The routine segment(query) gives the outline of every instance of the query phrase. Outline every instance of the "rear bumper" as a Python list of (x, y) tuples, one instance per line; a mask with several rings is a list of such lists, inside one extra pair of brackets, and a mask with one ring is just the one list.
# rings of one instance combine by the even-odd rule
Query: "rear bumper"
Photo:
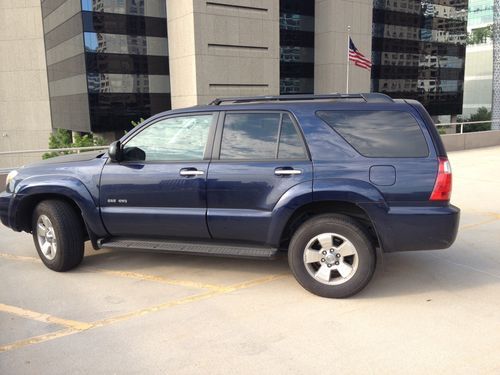
[(391, 207), (388, 212), (381, 213), (379, 210), (372, 217), (383, 251), (388, 252), (441, 249), (445, 249), (451, 246), (456, 238), (458, 230), (460, 213), (460, 209), (452, 205), (441, 207)]

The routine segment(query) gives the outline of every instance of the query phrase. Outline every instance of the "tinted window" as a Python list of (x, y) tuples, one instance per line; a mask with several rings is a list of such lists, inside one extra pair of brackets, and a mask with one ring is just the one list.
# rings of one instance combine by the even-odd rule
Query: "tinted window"
[(361, 154), (368, 157), (424, 157), (428, 156), (428, 149), (426, 141), (420, 128), (413, 116), (406, 112), (392, 111), (321, 111), (316, 114), (330, 126), (335, 130)]
[(146, 155), (145, 161), (199, 160), (203, 159), (209, 131), (212, 121), (212, 115), (198, 115), (194, 116), (176, 117), (159, 121), (149, 126), (136, 135), (126, 143), (125, 150), (125, 155), (128, 149), (135, 147), (140, 148)]
[(280, 135), (280, 139), (278, 153), (278, 159), (302, 159), (306, 158), (306, 155), (304, 147), (300, 137), (289, 115), (285, 114), (283, 116)]
[(221, 159), (276, 159), (278, 133), (279, 133), (280, 113), (228, 113), (225, 117), (220, 156)]

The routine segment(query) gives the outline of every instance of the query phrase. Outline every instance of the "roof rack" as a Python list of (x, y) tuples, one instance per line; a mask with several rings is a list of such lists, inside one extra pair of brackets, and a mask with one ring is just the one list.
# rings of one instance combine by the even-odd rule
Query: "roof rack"
[(392, 98), (385, 94), (379, 93), (370, 93), (348, 94), (333, 93), (331, 94), (323, 94), (315, 95), (311, 94), (305, 95), (290, 95), (268, 96), (240, 97), (236, 97), (218, 98), (212, 101), (209, 105), (220, 105), (225, 102), (230, 102), (234, 104), (242, 103), (274, 101), (298, 101), (338, 99), (362, 99), (368, 103), (390, 103), (394, 102)]

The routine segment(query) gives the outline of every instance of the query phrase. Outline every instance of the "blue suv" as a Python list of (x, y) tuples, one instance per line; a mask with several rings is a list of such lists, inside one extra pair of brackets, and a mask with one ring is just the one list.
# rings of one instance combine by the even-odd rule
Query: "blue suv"
[(451, 169), (443, 144), (429, 115), (420, 103), (410, 100), (394, 100), (381, 93), (236, 98), (218, 99), (209, 105), (165, 112), (152, 117), (112, 144), (107, 152), (87, 153), (58, 157), (24, 167), (8, 174), (6, 191), (0, 194), (0, 215), (2, 223), (16, 231), (32, 233), (38, 254), (47, 267), (56, 271), (67, 271), (82, 262), (85, 241), (90, 240), (95, 250), (103, 247), (251, 258), (271, 258), (281, 251), (287, 251), (290, 267), (298, 282), (307, 290), (321, 296), (339, 298), (353, 295), (367, 285), (374, 272), (377, 253), (448, 248), (456, 239), (460, 210), (449, 203), (452, 180)]

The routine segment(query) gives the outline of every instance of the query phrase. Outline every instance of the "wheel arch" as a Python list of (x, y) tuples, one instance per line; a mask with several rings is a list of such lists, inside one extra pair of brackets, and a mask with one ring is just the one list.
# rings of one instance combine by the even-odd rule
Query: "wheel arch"
[(298, 227), (311, 218), (316, 216), (330, 213), (333, 214), (340, 214), (348, 216), (354, 219), (366, 228), (375, 247), (380, 247), (380, 242), (376, 228), (372, 220), (367, 212), (357, 204), (352, 202), (339, 200), (322, 200), (308, 203), (295, 210), (286, 223), (279, 237), (279, 247), (282, 249), (287, 249), (291, 238)]

